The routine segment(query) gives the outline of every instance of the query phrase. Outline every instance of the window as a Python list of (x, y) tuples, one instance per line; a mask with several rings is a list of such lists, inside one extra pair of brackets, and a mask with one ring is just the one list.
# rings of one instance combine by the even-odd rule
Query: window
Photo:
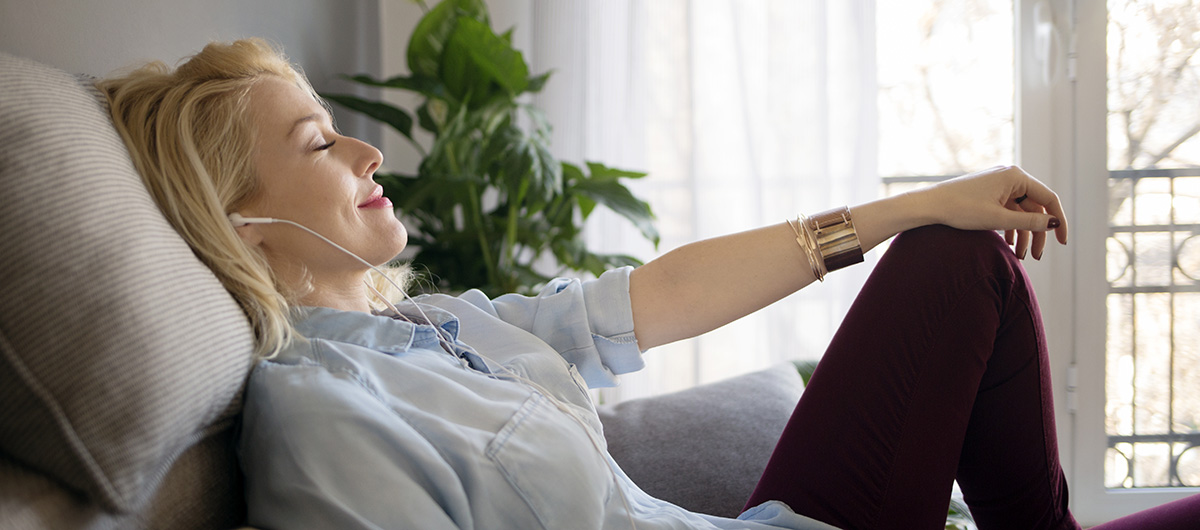
[[(1072, 502), (1082, 524), (1095, 524), (1197, 492), (1200, 457), (1196, 448), (1200, 359), (1196, 279), (1200, 139), (1200, 6), (1186, 0), (1109, 0), (1108, 2), (1032, 2), (1021, 18), (1028, 22), (1030, 35), (1037, 35), (1039, 5), (1043, 20), (1050, 19), (1052, 44), (1063, 49), (1056, 57), (1067, 66), (1057, 82), (1029, 90), (1037, 94), (1053, 118), (1041, 124), (1049, 130), (1045, 165), (1064, 174), (1059, 190), (1067, 192), (1076, 214), (1073, 217), (1072, 263), (1053, 275), (1055, 298), (1070, 298), (1070, 306), (1059, 309), (1072, 315), (1058, 321), (1073, 332), (1061, 338), (1072, 358), (1064, 385), (1069, 389), (1065, 416), (1060, 412), (1060, 435), (1069, 426), (1062, 447), (1072, 483)], [(1046, 6), (1063, 7), (1045, 16)]]
[(1082, 524), (1095, 524), (1196, 492), (1200, 478), (1200, 244), (1200, 5), (1186, 0), (1110, 0), (1106, 3), (1074, 0), (924, 0), (918, 4), (878, 2), (879, 166), (885, 193), (891, 194), (999, 163), (1014, 161), (1058, 190), (1067, 205), (1072, 229), (1070, 247), (1049, 250), (1050, 260), (1026, 266), (1038, 290), (1052, 353), (1061, 454), (1072, 486), (1073, 507)]
[(1013, 0), (922, 0), (910, 2), (881, 2), (877, 4), (877, 55), (879, 94), (879, 173), (883, 178), (886, 193), (893, 194), (951, 176), (1013, 162)]
[(1107, 278), (1109, 282), (1105, 387), (1106, 434), (1105, 483), (1108, 488), (1200, 487), (1200, 351), (1200, 202), (1200, 69), (1200, 21), (1195, 4), (1184, 0), (1109, 0), (1107, 28), (1108, 209)]

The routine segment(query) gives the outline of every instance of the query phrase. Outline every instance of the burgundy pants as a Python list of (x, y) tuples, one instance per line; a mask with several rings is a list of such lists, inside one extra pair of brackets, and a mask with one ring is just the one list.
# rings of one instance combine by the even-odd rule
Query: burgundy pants
[[(1068, 489), (1058, 458), (1047, 348), (1037, 303), (1028, 279), (1015, 256), (995, 232), (964, 232), (939, 225), (900, 234), (876, 267), (823, 357), (791, 418), (747, 507), (771, 500), (783, 501), (797, 512), (846, 529), (943, 529), (953, 482), (956, 478), (980, 529), (1079, 529), (1068, 508)], [(1200, 520), (1200, 495), (1102, 526), (1105, 530), (1189, 528)]]

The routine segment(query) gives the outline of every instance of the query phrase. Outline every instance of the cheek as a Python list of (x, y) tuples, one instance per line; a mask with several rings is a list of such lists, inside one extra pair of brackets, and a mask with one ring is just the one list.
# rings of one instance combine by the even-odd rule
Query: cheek
[(328, 215), (328, 205), (332, 203), (332, 196), (327, 190), (315, 189), (301, 179), (294, 178), (276, 173), (263, 176), (257, 195), (258, 203), (266, 212), (274, 212), (280, 217), (285, 217), (298, 222), (302, 220), (313, 221), (318, 220)]
[(250, 197), (245, 204), (259, 207), (265, 210), (269, 210), (289, 202), (288, 192), (290, 187), (286, 185), (285, 173), (280, 170), (280, 164), (273, 162), (270, 157), (264, 156), (260, 153), (254, 160), (255, 175)]

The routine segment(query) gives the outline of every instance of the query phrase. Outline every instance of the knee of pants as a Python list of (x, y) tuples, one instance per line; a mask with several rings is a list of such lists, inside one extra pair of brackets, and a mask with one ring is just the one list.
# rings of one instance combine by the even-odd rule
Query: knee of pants
[(898, 235), (888, 248), (885, 259), (898, 260), (908, 265), (910, 270), (921, 271), (941, 277), (965, 273), (993, 273), (1008, 277), (1015, 276), (1020, 264), (1014, 253), (999, 234), (993, 231), (971, 231), (961, 230), (942, 225), (931, 225), (904, 232)]

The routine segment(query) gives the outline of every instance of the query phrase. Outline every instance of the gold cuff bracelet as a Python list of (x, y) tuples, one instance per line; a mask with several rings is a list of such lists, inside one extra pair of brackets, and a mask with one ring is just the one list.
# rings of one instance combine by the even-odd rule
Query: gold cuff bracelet
[(808, 258), (814, 277), (821, 282), (826, 274), (863, 261), (862, 248), (853, 224), (850, 209), (844, 206), (816, 214), (810, 217), (799, 215), (794, 225), (789, 219), (788, 223), (796, 234), (798, 243)]

